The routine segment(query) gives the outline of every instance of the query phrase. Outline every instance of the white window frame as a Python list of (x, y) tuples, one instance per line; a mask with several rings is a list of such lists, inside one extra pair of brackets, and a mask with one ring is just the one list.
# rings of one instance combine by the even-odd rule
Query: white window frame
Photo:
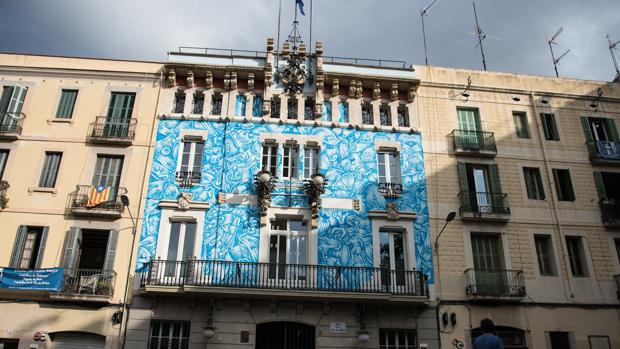
[(394, 221), (390, 221), (386, 219), (373, 219), (372, 220), (373, 254), (373, 263), (376, 268), (380, 268), (380, 230), (390, 230), (396, 232), (402, 232), (403, 236), (403, 242), (405, 249), (404, 253), (405, 255), (405, 270), (414, 270), (417, 261), (415, 254), (416, 249), (414, 235), (414, 221), (406, 220)]
[(172, 225), (173, 222), (196, 222), (196, 229), (194, 245), (194, 253), (193, 257), (201, 258), (201, 252), (204, 224), (205, 210), (187, 211), (183, 211), (167, 209), (163, 209), (162, 211), (156, 249), (156, 258), (162, 258), (166, 256), (168, 250)]
[(178, 172), (182, 171), (183, 165), (183, 158), (185, 143), (190, 143), (190, 153), (189, 160), (187, 166), (187, 172), (193, 172), (194, 167), (194, 163), (196, 152), (196, 143), (203, 143), (203, 151), (201, 157), (201, 161), (200, 168), (202, 173), (202, 159), (204, 156), (205, 146), (205, 142), (203, 136), (190, 136), (188, 137), (183, 137), (181, 140), (179, 150), (177, 165), (176, 171)]
[(307, 264), (316, 266), (318, 258), (318, 234), (317, 229), (312, 229), (311, 225), (312, 219), (310, 210), (303, 208), (287, 208), (273, 207), (268, 209), (267, 216), (269, 223), (261, 228), (260, 236), (259, 255), (259, 263), (269, 263), (269, 253), (271, 230), (271, 221), (277, 218), (285, 219), (286, 218), (301, 219), (307, 222), (307, 233), (306, 237), (307, 255)]
[[(282, 179), (298, 179), (300, 174), (300, 165), (300, 147), (298, 143), (285, 142), (282, 146)], [(287, 167), (285, 161), (286, 156), (289, 159)], [(284, 175), (286, 169), (289, 175)], [(289, 153), (287, 156), (287, 148)]]
[[(275, 177), (277, 176), (278, 168), (277, 164), (278, 160), (278, 144), (272, 141), (267, 141), (262, 143), (261, 150), (261, 169), (271, 172), (271, 168), (275, 169), (274, 173), (270, 174)], [(269, 150), (267, 152), (266, 163), (264, 162), (265, 158), (264, 151), (265, 147)], [(275, 164), (271, 162), (275, 160)]]
[[(303, 178), (309, 179), (313, 174), (319, 173), (320, 169), (320, 156), (321, 150), (319, 146), (309, 145), (304, 146), (304, 155), (303, 159), (304, 163), (304, 171)], [(306, 165), (306, 159), (308, 159), (308, 165)]]
[[(398, 184), (402, 184), (402, 178), (400, 160), (400, 152), (396, 150), (379, 149), (377, 152), (377, 178), (379, 183), (381, 183), (380, 172), (380, 168), (381, 164), (379, 160), (380, 154), (384, 154), (385, 178), (386, 183)], [(392, 164), (389, 161), (390, 157), (388, 156), (393, 154), (397, 156), (395, 156), (396, 166), (396, 171), (398, 172), (396, 177), (397, 181), (392, 183), (392, 174), (390, 169)]]

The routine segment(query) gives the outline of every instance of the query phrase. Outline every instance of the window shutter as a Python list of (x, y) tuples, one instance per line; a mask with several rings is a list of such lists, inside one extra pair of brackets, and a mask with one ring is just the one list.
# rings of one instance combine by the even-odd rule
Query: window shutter
[(567, 199), (570, 201), (575, 201), (575, 195), (574, 188), (572, 184), (572, 181), (570, 171), (567, 171), (567, 175), (568, 173), (566, 180), (567, 178), (568, 194), (569, 198)]
[(607, 118), (606, 121), (608, 130), (610, 134), (610, 138), (615, 142), (616, 142), (620, 141), (617, 129), (616, 128), (614, 120), (610, 118)]
[(23, 251), (25, 239), (26, 238), (27, 226), (22, 225), (18, 227), (16, 235), (15, 243), (14, 244), (10, 262), (9, 267), (14, 268), (18, 268), (20, 259)]
[(491, 182), (491, 192), (495, 194), (499, 194), (502, 192), (501, 188), (500, 177), (498, 167), (497, 165), (493, 164), (494, 165), (489, 165), (489, 169)]
[(589, 120), (588, 117), (581, 117), (581, 123), (586, 139), (588, 142), (593, 140), (593, 135), (589, 124)]
[(47, 237), (48, 235), (49, 227), (43, 227), (43, 229), (39, 245), (39, 248), (36, 259), (36, 263), (35, 268), (37, 269), (41, 267), (42, 259), (43, 259), (44, 251), (46, 244)]
[(557, 169), (554, 169), (552, 170), (553, 174), (555, 187), (556, 191), (556, 195), (559, 200), (563, 199), (562, 198), (562, 191), (560, 185), (559, 177), (558, 174)]
[(545, 200), (545, 196), (544, 185), (542, 179), (541, 171), (539, 169), (535, 171), (535, 173), (538, 183), (539, 199), (541, 200)]
[(463, 210), (467, 212), (471, 211), (471, 199), (468, 185), (467, 176), (467, 168), (465, 162), (458, 162), (458, 170), (462, 199), (461, 197), (462, 206)]
[(119, 233), (118, 230), (110, 230), (108, 241), (107, 248), (106, 256), (104, 264), (104, 269), (106, 272), (114, 269), (114, 263)]
[(27, 88), (23, 86), (17, 85), (14, 88), (8, 108), (7, 112), (19, 113), (21, 112), (27, 91)]
[(67, 234), (65, 245), (65, 250), (63, 255), (63, 259), (61, 264), (63, 268), (72, 269), (77, 267), (78, 257), (81, 241), (81, 229), (76, 227), (71, 227)]
[(600, 200), (604, 200), (607, 198), (605, 189), (601, 173), (597, 171), (593, 171), (594, 179), (598, 195)]
[(62, 118), (69, 119), (72, 117), (73, 111), (74, 106), (77, 94), (77, 91), (73, 90), (62, 90), (59, 104), (56, 115), (56, 118)]
[(544, 136), (546, 140), (550, 140), (551, 139), (550, 135), (550, 131), (547, 122), (546, 114), (542, 113), (543, 114), (540, 114), (542, 125), (543, 126)]

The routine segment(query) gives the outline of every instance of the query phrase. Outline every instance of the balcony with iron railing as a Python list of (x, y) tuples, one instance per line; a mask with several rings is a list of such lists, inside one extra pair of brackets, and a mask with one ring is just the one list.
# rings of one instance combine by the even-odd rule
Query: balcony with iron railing
[(522, 270), (509, 270), (505, 269), (497, 270), (478, 270), (471, 268), (464, 271), (466, 282), (466, 293), (469, 298), (478, 298), (488, 300), (492, 299), (499, 300), (518, 300), (526, 295), (524, 276)]
[(195, 171), (197, 172), (191, 171), (177, 171), (175, 177), (176, 181), (178, 182), (180, 187), (185, 188), (190, 188), (195, 185), (199, 183), (200, 183), (201, 177), (201, 172)]
[(88, 140), (92, 143), (97, 143), (121, 145), (131, 145), (135, 137), (135, 131), (137, 123), (137, 118), (112, 120), (106, 116), (97, 116), (95, 121), (90, 124)]
[(378, 191), (384, 196), (390, 198), (398, 198), (403, 191), (403, 187), (402, 184), (398, 183), (382, 182), (378, 183)]
[(620, 227), (620, 200), (614, 199), (605, 199), (598, 202), (601, 210), (601, 218), (604, 225), (608, 227)]
[(387, 268), (290, 264), (280, 264), (203, 260), (191, 259), (186, 261), (153, 260), (147, 264), (141, 279), (141, 286), (144, 292), (164, 292), (168, 289), (190, 293), (240, 294), (247, 295), (266, 296), (328, 298), (333, 297), (343, 297), (390, 300), (404, 297), (426, 300), (429, 295), (427, 277), (421, 270), (391, 270)]
[(98, 216), (104, 218), (120, 218), (124, 208), (119, 196), (128, 192), (124, 187), (97, 187), (90, 185), (77, 185), (75, 191), (70, 193), (68, 197), (66, 210), (68, 214), (88, 216)]
[(590, 162), (594, 164), (609, 165), (620, 165), (620, 143), (612, 141), (594, 141), (587, 141), (586, 144), (588, 150)]
[(58, 292), (50, 293), (50, 298), (61, 300), (94, 301), (98, 301), (107, 302), (113, 296), (117, 273), (113, 270), (95, 269), (73, 269), (65, 268), (64, 271), (61, 287)]
[(455, 154), (460, 155), (464, 155), (484, 157), (494, 157), (497, 153), (497, 149), (493, 132), (474, 131), (455, 129), (449, 135), (452, 141)]
[(11, 140), (15, 140), (21, 135), (23, 126), (23, 122), (26, 117), (24, 113), (18, 113), (6, 112), (0, 115), (0, 139)]
[(461, 218), (464, 220), (477, 221), (485, 221), (504, 222), (509, 220), (511, 213), (507, 196), (505, 193), (479, 192), (460, 191), (459, 196), (461, 205), (460, 210)]

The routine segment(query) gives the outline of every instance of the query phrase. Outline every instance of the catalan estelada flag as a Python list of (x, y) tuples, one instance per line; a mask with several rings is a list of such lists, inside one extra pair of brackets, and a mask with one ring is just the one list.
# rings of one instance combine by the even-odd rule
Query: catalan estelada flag
[(301, 14), (305, 16), (304, 5), (303, 0), (296, 0), (296, 4), (299, 8), (299, 10), (301, 13)]
[(87, 207), (94, 207), (99, 205), (109, 200), (110, 195), (111, 187), (96, 186), (91, 186), (89, 190)]

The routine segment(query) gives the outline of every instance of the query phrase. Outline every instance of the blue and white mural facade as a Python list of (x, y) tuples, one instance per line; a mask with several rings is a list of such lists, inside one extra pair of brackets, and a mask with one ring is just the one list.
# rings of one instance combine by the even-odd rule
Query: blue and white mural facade
[[(427, 274), (429, 284), (433, 284), (433, 269), (429, 227), (429, 217), (421, 135), (416, 133), (378, 132), (335, 127), (320, 127), (248, 122), (223, 122), (204, 120), (164, 119), (159, 121), (144, 215), (144, 221), (138, 252), (137, 267), (140, 271), (151, 259), (155, 259), (162, 213), (159, 203), (163, 200), (177, 200), (181, 192), (191, 192), (193, 201), (209, 202), (210, 207), (205, 210), (199, 259), (246, 262), (258, 262), (261, 239), (260, 208), (254, 204), (218, 204), (219, 193), (243, 195), (255, 195), (254, 176), (261, 168), (262, 134), (278, 134), (284, 136), (316, 136), (322, 139), (320, 151), (320, 171), (329, 182), (322, 198), (359, 200), (359, 209), (323, 208), (319, 211), (315, 261), (320, 265), (373, 267), (373, 239), (372, 222), (368, 212), (375, 210), (386, 211), (386, 199), (377, 190), (378, 172), (376, 142), (398, 143), (403, 192), (396, 200), (399, 213), (417, 213), (412, 240), (407, 248), (415, 253), (415, 268)], [(181, 188), (175, 178), (180, 151), (182, 130), (199, 130), (205, 135), (200, 182), (189, 188)], [(301, 198), (291, 200), (285, 195), (274, 195), (272, 206), (308, 207), (307, 199)], [(303, 148), (299, 162), (299, 173), (303, 174)], [(281, 174), (282, 155), (279, 151), (277, 163)]]

